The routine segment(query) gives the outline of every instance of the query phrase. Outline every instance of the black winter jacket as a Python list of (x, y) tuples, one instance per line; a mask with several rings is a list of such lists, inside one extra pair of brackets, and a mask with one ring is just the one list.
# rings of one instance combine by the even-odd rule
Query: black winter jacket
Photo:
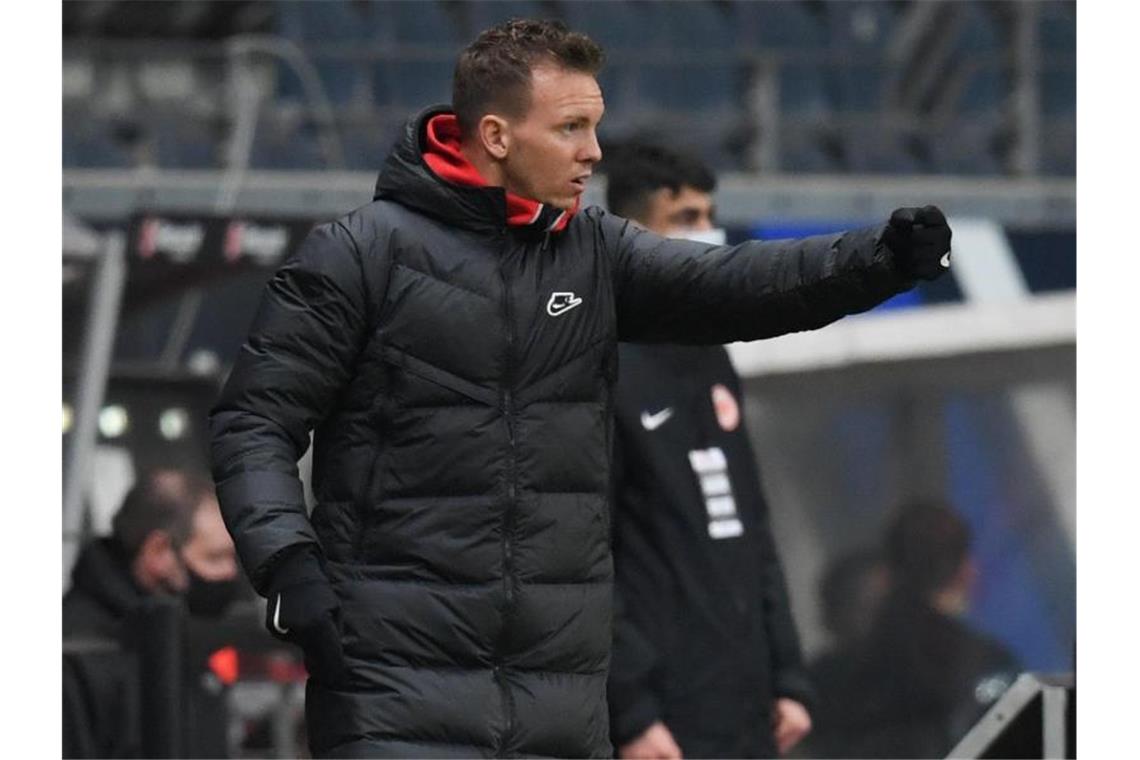
[(617, 593), (622, 601), (615, 637), (609, 682), (612, 738), (616, 747), (633, 739), (658, 719), (667, 725), (686, 757), (775, 757), (770, 717), (773, 698), (787, 696), (809, 705), (812, 699), (780, 563), (770, 531), (767, 508), (746, 427), (739, 379), (723, 346), (621, 345), (616, 400), (614, 500), (614, 550)]
[(72, 585), (62, 601), (63, 663), (63, 698), (62, 717), (64, 757), (141, 757), (143, 753), (138, 655), (129, 644), (128, 620), (144, 601), (144, 593), (132, 579), (129, 559), (113, 540), (102, 537), (84, 546), (72, 572)]
[[(753, 339), (822, 326), (846, 314), (864, 310), (909, 286), (880, 239), (881, 227), (809, 239), (722, 247), (666, 240), (594, 207), (575, 215), (562, 233), (545, 233), (558, 211), (547, 208), (529, 228), (507, 228), (504, 189), (458, 186), (439, 179), (423, 162), (423, 124), (442, 109), (430, 109), (411, 123), (380, 174), (374, 202), (316, 229), (270, 282), (249, 335), (211, 418), (213, 465), (224, 515), (254, 587), (265, 593), (276, 559), (301, 544), (319, 545), (342, 606), (341, 633), (351, 676), (341, 684), (313, 672), (307, 695), (307, 719), (314, 752), (373, 755), (602, 756), (610, 754), (605, 686), (611, 636), (611, 566), (608, 507), (611, 387), (616, 376), (617, 340), (711, 342)], [(307, 517), (296, 467), (314, 429), (313, 490), (318, 505)]]

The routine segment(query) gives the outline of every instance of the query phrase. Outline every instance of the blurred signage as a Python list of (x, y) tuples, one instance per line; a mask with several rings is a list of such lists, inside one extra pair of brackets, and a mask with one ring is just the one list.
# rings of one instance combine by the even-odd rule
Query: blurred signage
[(246, 257), (263, 266), (273, 266), (281, 261), (285, 252), (289, 247), (291, 237), (289, 228), (283, 224), (258, 224), (253, 222), (235, 220), (228, 223), (224, 239), (223, 252), (226, 260), (231, 262)]
[(143, 221), (137, 234), (137, 248), (139, 256), (144, 259), (152, 259), (157, 255), (162, 255), (176, 263), (184, 263), (194, 260), (201, 251), (204, 235), (204, 225), (199, 222), (186, 222), (182, 223), (157, 217), (150, 217)]
[(276, 267), (296, 249), (315, 223), (312, 219), (254, 218), (247, 217), (171, 215), (148, 213), (133, 217), (129, 230), (129, 251), (131, 263), (142, 262), (160, 265), (242, 265), (270, 269)]

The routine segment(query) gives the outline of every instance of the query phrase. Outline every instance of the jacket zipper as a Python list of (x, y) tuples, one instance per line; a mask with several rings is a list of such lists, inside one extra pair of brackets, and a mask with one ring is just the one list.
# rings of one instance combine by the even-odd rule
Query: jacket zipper
[[(516, 435), (513, 403), (511, 389), (513, 382), (513, 358), (515, 335), (513, 320), (513, 307), (509, 282), (504, 263), (500, 257), (499, 272), (502, 281), (505, 324), (505, 347), (504, 380), (501, 396), (501, 406), (507, 427), (509, 450), (506, 469), (507, 498), (501, 530), (502, 536), (503, 574), (505, 602), (503, 613), (503, 628), (500, 633), (499, 646), (495, 674), (500, 690), (505, 718), (505, 726), (496, 755), (502, 757), (513, 730), (514, 718), (514, 706), (509, 687), (502, 672), (503, 643), (507, 636), (508, 622), (514, 603), (512, 528), (517, 496), (516, 471)], [(500, 233), (505, 245), (508, 233), (504, 230)]]

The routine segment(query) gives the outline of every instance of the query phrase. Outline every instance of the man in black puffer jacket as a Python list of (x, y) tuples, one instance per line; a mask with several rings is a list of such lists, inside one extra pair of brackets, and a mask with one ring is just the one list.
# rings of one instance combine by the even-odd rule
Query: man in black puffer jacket
[[(431, 108), (412, 121), (382, 170), (373, 202), (317, 229), (272, 280), (224, 391), (211, 415), (214, 473), (226, 521), (254, 587), (268, 597), (267, 627), (303, 647), (310, 667), (305, 713), (314, 754), (348, 756), (608, 756), (611, 752), (605, 691), (610, 640), (612, 572), (607, 506), (612, 397), (618, 339), (702, 343), (757, 339), (826, 325), (940, 273), (951, 233), (937, 208), (899, 210), (887, 226), (804, 240), (721, 247), (664, 239), (593, 207), (577, 213), (586, 180), (600, 156), (595, 130), (604, 109), (595, 77), (602, 59), (599, 47), (555, 22), (513, 21), (485, 32), (460, 55), (454, 82), (454, 108)], [(313, 515), (307, 516), (295, 464), (308, 445), (313, 430)]]

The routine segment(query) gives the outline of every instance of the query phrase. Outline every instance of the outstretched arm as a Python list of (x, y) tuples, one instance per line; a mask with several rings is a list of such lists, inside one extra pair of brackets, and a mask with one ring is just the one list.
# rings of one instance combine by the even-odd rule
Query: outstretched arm
[(749, 241), (733, 246), (719, 246), (662, 238), (620, 217), (598, 213), (599, 236), (612, 259), (620, 340), (649, 342), (716, 343), (758, 339), (822, 327), (848, 314), (860, 313), (913, 286), (917, 278), (934, 279), (949, 267), (950, 230), (941, 211), (931, 206), (897, 210), (885, 225), (795, 240)]

